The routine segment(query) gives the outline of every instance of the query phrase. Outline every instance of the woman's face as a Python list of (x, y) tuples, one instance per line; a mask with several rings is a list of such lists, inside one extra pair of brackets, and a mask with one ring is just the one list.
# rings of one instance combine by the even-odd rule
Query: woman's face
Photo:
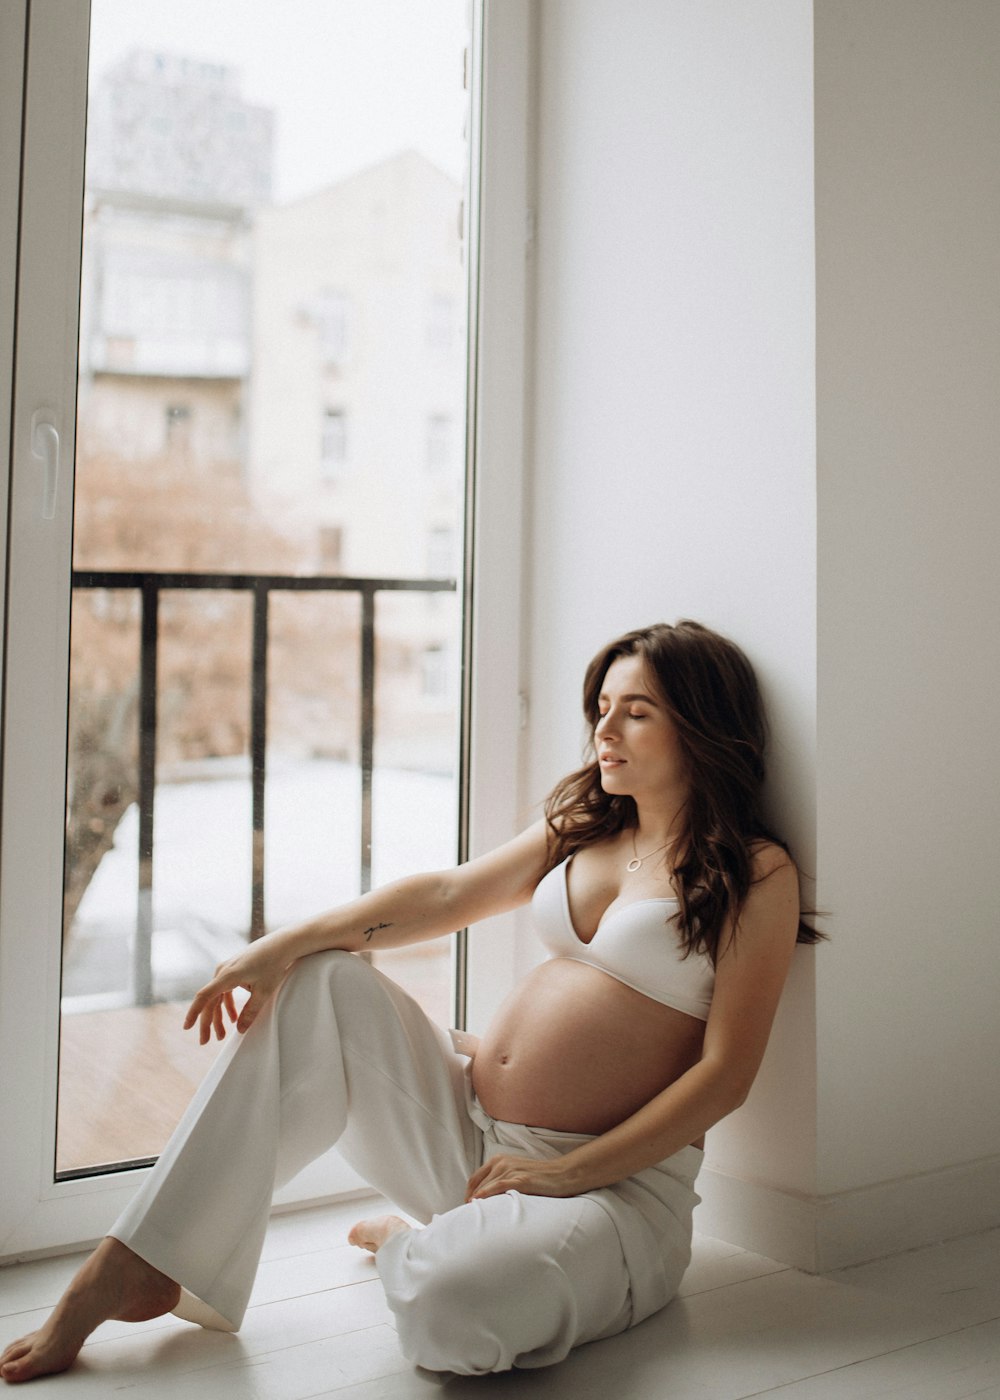
[(599, 718), (594, 731), (594, 739), (604, 791), (614, 795), (629, 795), (636, 799), (682, 802), (688, 790), (687, 762), (680, 743), (677, 729), (642, 658), (636, 654), (617, 658), (606, 671), (598, 702)]

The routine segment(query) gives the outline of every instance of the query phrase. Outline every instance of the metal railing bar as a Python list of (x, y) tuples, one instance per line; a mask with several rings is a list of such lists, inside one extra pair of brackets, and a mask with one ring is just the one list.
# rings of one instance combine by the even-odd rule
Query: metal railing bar
[(457, 591), (455, 579), (411, 579), (314, 575), (302, 576), (120, 570), (73, 570), (73, 588), (138, 591), (141, 598), (138, 809), (139, 813), (139, 860), (136, 931), (132, 962), (132, 990), (134, 1005), (151, 1005), (154, 999), (152, 968), (154, 807), (156, 779), (159, 598), (162, 591), (216, 590), (254, 593), (250, 733), (252, 792), (251, 940), (266, 932), (264, 898), (266, 752), (269, 595), (273, 592), (340, 592), (361, 595), (360, 654), (361, 676), (360, 719), (361, 800), (360, 881), (362, 893), (371, 889), (375, 695), (375, 624), (377, 592), (441, 593)]
[(140, 1006), (152, 1005), (153, 998), (152, 971), (151, 963), (153, 924), (153, 858), (157, 707), (158, 591), (154, 581), (146, 580), (141, 589), (142, 611), (141, 616), (138, 805), (139, 815), (138, 856), (139, 861), (135, 945), (132, 962), (134, 1004)]
[(155, 579), (159, 590), (186, 590), (215, 589), (238, 591), (256, 591), (259, 587), (269, 591), (330, 591), (364, 593), (368, 591), (455, 592), (458, 584), (454, 578), (422, 579), (383, 578), (333, 575), (273, 575), (115, 570), (82, 570), (72, 572), (72, 586), (81, 588), (140, 589), (147, 580)]
[(372, 781), (374, 754), (375, 658), (374, 628), (375, 624), (375, 589), (369, 588), (362, 593), (361, 642), (360, 729), (361, 793), (360, 869), (361, 873), (361, 894), (367, 893), (371, 888), (372, 792)]
[(250, 939), (255, 940), (266, 932), (264, 912), (265, 800), (266, 754), (268, 618), (269, 591), (263, 586), (254, 590), (250, 740), (252, 771), (252, 866)]

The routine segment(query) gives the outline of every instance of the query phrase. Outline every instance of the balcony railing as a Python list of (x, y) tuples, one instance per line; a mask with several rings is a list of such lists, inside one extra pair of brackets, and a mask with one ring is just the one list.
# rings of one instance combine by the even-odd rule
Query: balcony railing
[(73, 589), (135, 590), (141, 597), (138, 785), (139, 843), (137, 918), (132, 964), (132, 999), (135, 1005), (150, 1005), (153, 1000), (152, 955), (153, 914), (152, 889), (157, 732), (157, 672), (160, 596), (163, 592), (218, 590), (253, 594), (252, 657), (249, 700), (252, 803), (251, 919), (249, 935), (252, 940), (265, 932), (264, 913), (265, 796), (267, 724), (268, 603), (271, 593), (333, 592), (358, 594), (361, 602), (359, 663), (361, 695), (359, 729), (361, 807), (359, 866), (361, 891), (366, 892), (371, 886), (372, 784), (374, 744), (375, 649), (375, 597), (379, 592), (430, 593), (455, 592), (455, 580), (349, 577), (333, 575), (300, 576), (118, 570), (73, 571)]

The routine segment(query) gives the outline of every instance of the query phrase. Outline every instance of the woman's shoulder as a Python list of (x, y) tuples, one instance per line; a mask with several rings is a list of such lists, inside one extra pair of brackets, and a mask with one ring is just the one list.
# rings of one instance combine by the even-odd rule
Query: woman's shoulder
[(785, 880), (792, 876), (797, 879), (798, 872), (794, 862), (786, 848), (777, 841), (768, 837), (759, 837), (750, 842), (748, 849), (751, 865), (751, 881), (756, 886), (783, 871)]

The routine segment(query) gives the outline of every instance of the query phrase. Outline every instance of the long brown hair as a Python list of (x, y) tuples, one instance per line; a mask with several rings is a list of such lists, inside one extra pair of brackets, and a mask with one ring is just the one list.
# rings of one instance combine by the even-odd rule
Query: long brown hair
[[(661, 624), (630, 632), (609, 643), (590, 661), (583, 685), (583, 709), (590, 731), (584, 766), (560, 780), (544, 804), (548, 830), (548, 863), (551, 868), (582, 847), (637, 825), (636, 802), (629, 796), (615, 796), (604, 792), (592, 738), (599, 718), (598, 700), (609, 666), (621, 656), (641, 656), (675, 726), (689, 766), (689, 794), (674, 877), (680, 908), (676, 924), (688, 952), (705, 951), (715, 963), (727, 920), (735, 928), (753, 881), (753, 856), (756, 845), (770, 841), (787, 851), (789, 847), (766, 826), (761, 809), (767, 727), (757, 681), (749, 661), (736, 645), (701, 624), (685, 619), (675, 625)], [(798, 942), (814, 943), (824, 936), (800, 920)]]

